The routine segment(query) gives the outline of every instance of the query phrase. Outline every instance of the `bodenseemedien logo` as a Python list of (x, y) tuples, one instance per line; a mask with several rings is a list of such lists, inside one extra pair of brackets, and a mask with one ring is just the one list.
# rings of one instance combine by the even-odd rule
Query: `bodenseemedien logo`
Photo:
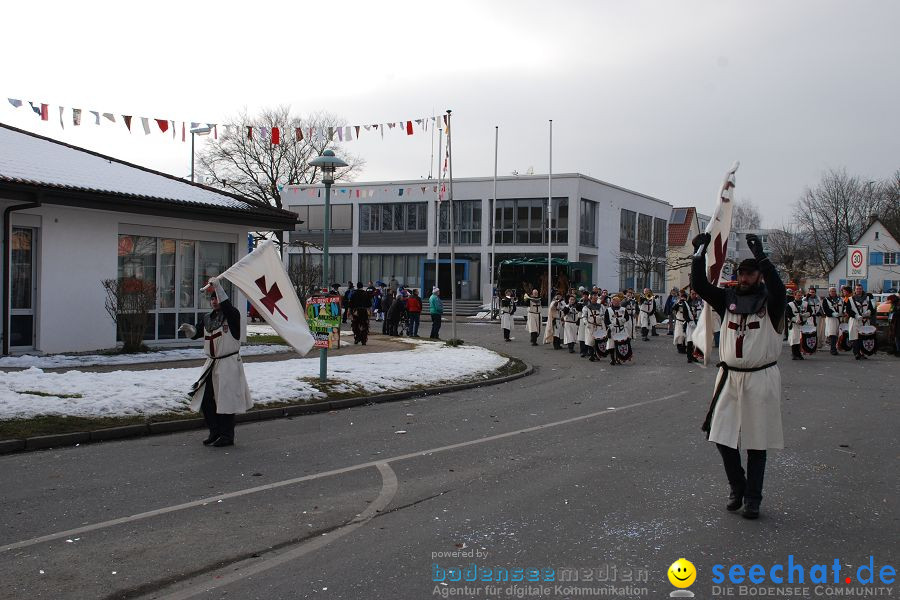
[(667, 572), (668, 578), (671, 584), (678, 589), (670, 592), (669, 596), (675, 598), (693, 598), (694, 594), (690, 590), (686, 589), (692, 585), (696, 579), (697, 571), (695, 567), (691, 562), (684, 558), (678, 558), (669, 568)]

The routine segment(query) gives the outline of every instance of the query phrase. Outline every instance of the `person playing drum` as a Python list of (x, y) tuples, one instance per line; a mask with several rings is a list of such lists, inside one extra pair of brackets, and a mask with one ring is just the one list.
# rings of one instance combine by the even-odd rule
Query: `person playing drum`
[(801, 289), (794, 290), (794, 299), (787, 304), (787, 313), (789, 333), (788, 340), (792, 353), (792, 360), (804, 360), (801, 351), (801, 340), (802, 342), (801, 328), (806, 325), (808, 315), (803, 309), (803, 293)]
[(837, 346), (841, 318), (844, 312), (844, 305), (835, 287), (830, 287), (828, 296), (822, 301), (822, 314), (824, 315), (825, 327), (824, 334), (828, 341), (830, 346), (830, 353), (833, 355), (838, 355)]
[(869, 325), (869, 322), (875, 314), (875, 309), (869, 296), (865, 295), (862, 286), (858, 285), (855, 288), (855, 294), (846, 300), (845, 306), (848, 317), (849, 331), (849, 340), (852, 345), (854, 355), (856, 360), (867, 359), (867, 357), (862, 350), (862, 342), (860, 338), (861, 328), (865, 325)]
[(608, 333), (607, 350), (610, 350), (610, 365), (617, 365), (631, 359), (632, 353), (630, 343), (631, 337), (628, 333), (632, 327), (630, 316), (627, 309), (621, 305), (622, 301), (622, 296), (618, 294), (612, 297), (611, 306), (607, 308), (604, 318)]

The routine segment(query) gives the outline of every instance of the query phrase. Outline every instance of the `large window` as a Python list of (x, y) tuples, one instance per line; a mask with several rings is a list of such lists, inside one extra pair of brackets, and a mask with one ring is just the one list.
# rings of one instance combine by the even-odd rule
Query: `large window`
[(666, 220), (658, 218), (654, 218), (653, 247), (654, 255), (659, 256), (665, 256), (666, 252), (667, 238), (667, 230), (668, 224)]
[(636, 234), (637, 213), (626, 209), (621, 209), (620, 222), (620, 240), (634, 241)]
[(620, 273), (619, 284), (620, 290), (624, 290), (635, 287), (635, 266), (633, 262), (625, 258), (620, 258)]
[(389, 284), (392, 278), (396, 279), (400, 285), (420, 288), (422, 284), (420, 276), (420, 266), (425, 257), (423, 254), (359, 254), (359, 280), (364, 283), (381, 281), (385, 284)]
[[(546, 219), (547, 207), (547, 198), (541, 199), (496, 200), (494, 215), (496, 224), (495, 233), (495, 242), (502, 244), (547, 244), (547, 223)], [(553, 233), (553, 243), (564, 244), (568, 242), (568, 198), (554, 198), (552, 219)]]
[(651, 250), (653, 217), (649, 215), (639, 214), (638, 216), (637, 243), (638, 252), (643, 255), (649, 255)]
[[(200, 294), (196, 291), (204, 286), (210, 277), (218, 276), (234, 263), (234, 244), (223, 242), (194, 241), (131, 235), (119, 235), (118, 246), (118, 278), (122, 280), (133, 279), (151, 282), (156, 286), (156, 295), (145, 340), (170, 340), (182, 335), (177, 333), (178, 324), (186, 322), (195, 325), (197, 313), (208, 312), (210, 306), (204, 294)], [(229, 296), (233, 296), (232, 285), (227, 280), (222, 283)]]
[(388, 231), (392, 232), (413, 231), (425, 231), (427, 227), (427, 203), (419, 203), (364, 204), (359, 205), (359, 214), (360, 232), (373, 232)]
[[(458, 201), (454, 200), (454, 210), (455, 244), (481, 244), (481, 200), (466, 200)], [(440, 244), (449, 244), (449, 202), (441, 202), (440, 207)]]
[[(298, 213), (300, 220), (304, 222), (297, 225), (297, 231), (306, 232), (312, 231), (315, 232), (323, 231), (325, 222), (324, 209), (324, 205), (309, 205), (307, 206), (292, 206), (291, 209)], [(350, 204), (334, 204), (330, 206), (331, 218), (331, 231), (352, 231), (352, 214), (353, 206)]]
[(596, 210), (597, 204), (591, 200), (581, 199), (580, 203), (579, 234), (579, 243), (582, 245), (593, 246), (597, 246), (596, 233)]
[[(327, 284), (338, 283), (344, 287), (350, 282), (352, 275), (352, 254), (329, 254), (329, 271)], [(298, 272), (305, 270), (314, 269), (321, 275), (321, 269), (323, 261), (323, 254), (304, 253), (289, 253), (289, 273), (295, 277)]]

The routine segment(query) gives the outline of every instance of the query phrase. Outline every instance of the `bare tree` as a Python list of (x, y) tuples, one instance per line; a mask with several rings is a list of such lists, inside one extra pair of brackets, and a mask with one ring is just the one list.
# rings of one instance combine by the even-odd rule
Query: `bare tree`
[(867, 226), (869, 215), (877, 214), (881, 202), (876, 193), (875, 182), (862, 182), (859, 177), (847, 175), (846, 170), (831, 170), (825, 173), (815, 188), (808, 188), (794, 207), (794, 217), (801, 231), (806, 234), (819, 272), (828, 273), (845, 254), (847, 245), (853, 243)]
[(116, 325), (118, 337), (123, 341), (123, 351), (127, 353), (137, 352), (143, 349), (144, 336), (149, 324), (149, 313), (155, 305), (156, 293), (156, 287), (152, 282), (132, 277), (102, 280), (101, 284), (106, 294), (104, 305), (105, 309)]
[(739, 231), (760, 229), (761, 225), (761, 219), (758, 207), (748, 198), (742, 198), (741, 201), (734, 203), (732, 218), (732, 228)]
[(313, 265), (307, 250), (310, 246), (321, 250), (319, 246), (306, 242), (298, 242), (302, 247), (302, 252), (298, 254), (291, 254), (299, 259), (289, 263), (288, 274), (293, 285), (301, 302), (305, 303), (307, 297), (312, 290), (318, 290), (322, 285), (322, 277), (323, 273), (321, 263)]
[[(344, 122), (332, 114), (321, 112), (304, 117), (292, 114), (289, 106), (282, 106), (263, 110), (254, 118), (242, 112), (198, 156), (199, 170), (213, 186), (241, 195), (268, 206), (283, 208), (281, 192), (284, 185), (316, 183), (321, 180), (321, 172), (316, 168), (309, 166), (309, 161), (318, 156), (326, 149), (333, 149), (349, 166), (338, 171), (337, 178), (350, 179), (364, 167), (364, 160), (343, 150), (338, 142), (337, 129), (344, 127)], [(278, 128), (279, 143), (273, 144), (273, 128)], [(282, 232), (274, 232), (280, 246), (282, 242)], [(325, 134), (309, 136), (310, 130)], [(302, 139), (298, 139), (297, 130), (302, 133)]]
[(810, 275), (821, 275), (819, 271), (808, 241), (808, 235), (799, 231), (795, 225), (788, 224), (779, 229), (773, 230), (768, 233), (768, 245), (770, 249), (769, 255), (774, 265), (785, 275), (788, 280), (798, 283)]

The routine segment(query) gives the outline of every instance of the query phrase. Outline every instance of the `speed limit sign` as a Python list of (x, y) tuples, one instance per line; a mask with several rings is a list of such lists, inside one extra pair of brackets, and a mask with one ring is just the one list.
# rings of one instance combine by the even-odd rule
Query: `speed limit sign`
[(867, 271), (868, 265), (868, 246), (848, 246), (847, 261), (847, 273), (848, 279), (865, 279), (868, 275)]

